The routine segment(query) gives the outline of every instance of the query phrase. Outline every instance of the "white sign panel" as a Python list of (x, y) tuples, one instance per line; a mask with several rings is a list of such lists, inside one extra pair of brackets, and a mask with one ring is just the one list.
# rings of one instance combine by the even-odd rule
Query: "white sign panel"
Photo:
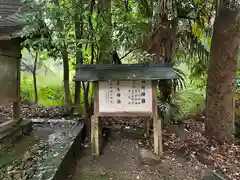
[(108, 113), (117, 112), (152, 112), (152, 88), (151, 81), (143, 81), (138, 80), (140, 81), (100, 81), (99, 84), (99, 112), (110, 112)]

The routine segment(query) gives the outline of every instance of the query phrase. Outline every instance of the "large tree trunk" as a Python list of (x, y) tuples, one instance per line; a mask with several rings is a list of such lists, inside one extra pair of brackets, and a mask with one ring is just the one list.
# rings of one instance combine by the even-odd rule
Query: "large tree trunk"
[(231, 8), (227, 8), (226, 1), (221, 1), (218, 7), (218, 12), (215, 20), (213, 38), (212, 36), (211, 54), (211, 58), (209, 64), (207, 86), (206, 113), (207, 118), (206, 125), (206, 134), (212, 138), (214, 138), (222, 142), (233, 142), (234, 138), (234, 97), (236, 82), (237, 61), (237, 57), (239, 53), (240, 28), (240, 11), (239, 6), (235, 5), (231, 5)]

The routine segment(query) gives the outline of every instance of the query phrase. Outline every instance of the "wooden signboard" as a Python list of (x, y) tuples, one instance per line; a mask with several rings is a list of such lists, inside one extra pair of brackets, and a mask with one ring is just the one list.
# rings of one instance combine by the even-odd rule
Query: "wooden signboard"
[[(125, 80), (123, 81), (101, 81), (95, 82), (95, 93), (94, 114), (91, 120), (91, 137), (93, 156), (99, 156), (99, 144), (101, 136), (99, 133), (101, 132), (99, 126), (99, 117), (110, 116), (136, 116), (149, 117), (153, 119), (154, 135), (154, 153), (162, 155), (162, 142), (161, 121), (158, 117), (157, 108), (156, 91), (157, 87), (156, 85), (156, 81), (138, 80)], [(149, 132), (149, 120), (147, 126), (148, 126), (146, 134), (150, 133)]]
[(117, 112), (115, 113), (126, 112), (133, 112), (131, 113), (138, 112), (142, 112), (151, 113), (152, 111), (152, 88), (151, 81), (147, 81), (143, 80), (142, 81), (138, 80), (139, 81), (100, 81), (99, 84), (99, 113), (103, 112), (108, 113), (106, 112), (112, 113)]
[[(94, 156), (99, 156), (99, 147), (101, 135), (101, 128), (99, 128), (99, 117), (119, 116), (136, 117), (149, 117), (153, 119), (154, 137), (154, 152), (157, 154), (162, 155), (163, 152), (162, 147), (162, 143), (161, 120), (158, 115), (157, 108), (157, 81), (163, 79), (176, 79), (177, 77), (172, 64), (98, 64), (93, 65), (79, 65), (75, 80), (83, 82), (87, 81), (89, 82), (93, 82), (94, 86), (94, 113), (91, 119), (91, 132), (92, 152)], [(146, 134), (148, 134), (150, 128), (146, 128)], [(146, 121), (147, 127), (149, 127), (149, 121)]]

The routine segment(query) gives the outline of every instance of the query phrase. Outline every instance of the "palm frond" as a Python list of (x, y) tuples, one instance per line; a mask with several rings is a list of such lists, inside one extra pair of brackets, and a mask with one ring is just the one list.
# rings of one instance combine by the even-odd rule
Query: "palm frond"
[(182, 89), (186, 88), (186, 81), (185, 77), (186, 79), (184, 72), (181, 70), (175, 67), (174, 66), (174, 71), (175, 71), (177, 75), (177, 79), (173, 80), (173, 89), (175, 93), (177, 90), (184, 90)]
[(182, 118), (184, 115), (183, 111), (181, 111), (180, 107), (178, 105), (174, 104), (170, 104), (166, 102), (159, 102), (158, 105), (158, 112), (160, 117), (162, 117), (163, 121), (164, 124), (171, 123), (176, 123), (181, 124), (183, 123)]
[(185, 32), (181, 32), (177, 35), (178, 37), (179, 45), (179, 49), (177, 50), (181, 50), (181, 48), (184, 48), (185, 50), (185, 52), (182, 52), (186, 54), (186, 56), (189, 56), (192, 61), (193, 59), (193, 57), (197, 57), (200, 60), (204, 62), (204, 64), (207, 64), (209, 57), (210, 54), (209, 49), (207, 49), (206, 45), (202, 44), (198, 37), (196, 37), (192, 31), (187, 31), (189, 32), (183, 31)]

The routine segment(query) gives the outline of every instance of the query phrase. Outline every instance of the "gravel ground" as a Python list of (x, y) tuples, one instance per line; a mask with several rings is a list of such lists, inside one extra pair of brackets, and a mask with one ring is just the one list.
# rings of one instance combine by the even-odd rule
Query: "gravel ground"
[(37, 162), (41, 160), (42, 156), (41, 156), (46, 150), (47, 144), (43, 142), (41, 142), (36, 144), (35, 144), (32, 146), (22, 154), (21, 154), (10, 163), (8, 163), (1, 167), (0, 174), (0, 179), (7, 180), (26, 180), (32, 178), (39, 167), (35, 165), (37, 164)]
[(72, 175), (68, 176), (70, 180), (103, 180), (107, 179), (118, 180), (132, 180), (136, 179), (141, 180), (199, 180), (203, 178), (205, 171), (205, 169), (196, 162), (179, 157), (165, 150), (165, 154), (160, 164), (155, 166), (148, 166), (140, 164), (139, 155), (139, 150), (141, 146), (145, 146), (138, 138), (134, 138), (124, 137), (120, 133), (116, 133), (111, 136), (109, 140), (106, 144), (102, 155), (98, 159), (97, 161), (93, 161), (91, 155), (91, 149), (86, 145), (76, 166), (74, 167)]
[(53, 120), (48, 124), (41, 123), (33, 125), (33, 130), (29, 136), (22, 137), (19, 141), (12, 143), (8, 143), (0, 144), (0, 180), (44, 180), (51, 179), (55, 173), (67, 151), (75, 138), (75, 134), (79, 132), (77, 127), (71, 128), (77, 123), (58, 123), (58, 120), (54, 121)]

